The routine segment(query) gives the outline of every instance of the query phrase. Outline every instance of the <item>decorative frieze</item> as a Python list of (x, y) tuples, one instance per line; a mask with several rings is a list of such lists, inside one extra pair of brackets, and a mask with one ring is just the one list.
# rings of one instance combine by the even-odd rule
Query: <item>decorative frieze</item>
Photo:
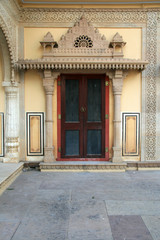
[(71, 22), (75, 23), (76, 22), (80, 19), (82, 15), (85, 15), (86, 19), (90, 22), (112, 22), (135, 23), (135, 22), (140, 23), (145, 23), (147, 19), (147, 15), (146, 14), (147, 10), (145, 9), (122, 9), (91, 9), (93, 8), (87, 9), (54, 9), (56, 8), (48, 9), (50, 8), (44, 9), (25, 9), (25, 8), (21, 10), (20, 15), (20, 20), (21, 22), (34, 23), (38, 23), (36, 22), (43, 23), (54, 23)]

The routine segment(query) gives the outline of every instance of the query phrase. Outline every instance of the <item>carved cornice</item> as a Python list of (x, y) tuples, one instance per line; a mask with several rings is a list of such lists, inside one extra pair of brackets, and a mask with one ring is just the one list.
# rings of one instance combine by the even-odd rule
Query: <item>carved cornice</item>
[(46, 69), (58, 70), (79, 69), (97, 69), (101, 70), (110, 69), (115, 70), (113, 69), (134, 70), (144, 70), (146, 66), (149, 62), (140, 60), (122, 59), (113, 59), (103, 58), (99, 57), (99, 59), (95, 58), (75, 58), (77, 57), (71, 58), (67, 57), (61, 58), (56, 57), (58, 58), (49, 59), (48, 61), (43, 59), (31, 60), (19, 60), (16, 65), (18, 69), (22, 70), (35, 69), (45, 70)]
[(75, 22), (79, 20), (82, 15), (85, 15), (86, 19), (90, 22), (124, 22), (122, 23), (134, 22), (143, 23), (147, 21), (147, 11), (160, 11), (160, 10), (156, 9), (97, 9), (93, 8), (87, 9), (69, 9), (71, 8), (63, 9), (46, 8), (40, 9), (35, 8), (31, 8), (29, 9), (22, 9), (20, 13), (20, 21), (23, 22), (33, 23), (42, 22), (53, 23), (60, 22), (58, 23), (65, 22)]

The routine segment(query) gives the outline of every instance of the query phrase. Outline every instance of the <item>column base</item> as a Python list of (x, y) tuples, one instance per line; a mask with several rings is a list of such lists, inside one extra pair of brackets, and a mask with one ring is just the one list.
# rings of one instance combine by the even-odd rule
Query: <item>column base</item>
[(122, 152), (121, 147), (113, 147), (113, 155), (112, 162), (116, 163), (117, 162), (123, 162), (122, 159)]
[(53, 147), (51, 148), (45, 147), (44, 152), (45, 152), (44, 161), (45, 162), (54, 162), (55, 160), (55, 158), (53, 152), (54, 148)]
[(6, 163), (19, 163), (19, 159), (20, 161), (18, 153), (12, 154), (14, 153), (9, 154), (8, 152), (4, 158), (3, 157), (3, 162)]

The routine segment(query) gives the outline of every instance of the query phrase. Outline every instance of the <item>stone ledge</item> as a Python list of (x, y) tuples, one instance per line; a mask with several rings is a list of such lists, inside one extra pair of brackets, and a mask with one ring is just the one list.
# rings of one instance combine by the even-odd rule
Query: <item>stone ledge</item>
[(40, 163), (40, 171), (96, 171), (125, 171), (126, 169), (127, 164), (125, 163), (119, 163), (101, 162), (65, 162), (61, 161), (63, 162), (44, 163)]
[[(23, 163), (15, 164), (17, 163), (13, 164), (14, 165), (15, 165), (13, 169), (12, 170), (8, 172), (7, 170), (6, 174), (4, 170), (3, 175), (2, 177), (1, 175), (0, 188), (0, 195), (2, 194), (11, 183), (13, 183), (13, 182), (19, 175), (22, 171), (23, 167)], [(6, 170), (8, 166), (6, 165), (11, 165), (11, 163), (2, 163), (6, 168)]]
[(99, 162), (91, 161), (93, 162), (85, 161), (72, 161), (74, 162), (68, 161), (69, 162), (61, 161), (55, 161), (57, 162), (47, 163), (41, 162), (39, 165), (40, 171), (90, 171), (107, 172), (120, 171), (120, 172), (128, 170), (131, 171), (153, 170), (160, 170), (160, 162), (123, 162), (119, 163), (107, 162)]
[(144, 162), (127, 162), (127, 170), (139, 170), (137, 171), (144, 170), (160, 170), (160, 162), (154, 161), (155, 162), (151, 161), (146, 161)]

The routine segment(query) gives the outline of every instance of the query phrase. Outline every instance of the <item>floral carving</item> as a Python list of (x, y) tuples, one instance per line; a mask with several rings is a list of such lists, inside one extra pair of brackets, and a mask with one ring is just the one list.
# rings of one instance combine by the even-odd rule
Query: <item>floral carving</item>
[(23, 22), (73, 22), (77, 22), (84, 13), (88, 21), (93, 22), (127, 22), (125, 23), (132, 22), (138, 22), (136, 23), (142, 22), (146, 22), (147, 18), (146, 11), (148, 10), (140, 10), (136, 9), (130, 10), (123, 10), (117, 9), (113, 10), (105, 9), (22, 9), (20, 15), (20, 20)]
[(84, 47), (89, 48), (93, 47), (93, 42), (90, 37), (82, 35), (82, 36), (77, 37), (75, 41), (74, 46), (78, 48), (79, 47)]

